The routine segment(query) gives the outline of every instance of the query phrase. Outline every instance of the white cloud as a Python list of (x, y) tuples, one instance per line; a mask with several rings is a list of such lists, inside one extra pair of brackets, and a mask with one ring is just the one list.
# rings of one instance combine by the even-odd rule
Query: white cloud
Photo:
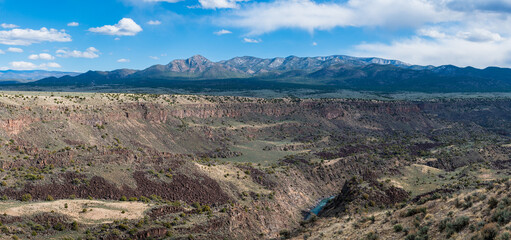
[(207, 9), (211, 9), (230, 8), (238, 8), (238, 4), (236, 3), (246, 1), (244, 0), (199, 0), (199, 2), (202, 8)]
[(500, 34), (491, 32), (485, 29), (473, 29), (469, 31), (458, 32), (457, 37), (470, 41), (475, 42), (479, 42), (498, 41), (503, 40), (503, 39)]
[(255, 2), (251, 4), (246, 4), (238, 11), (232, 12), (220, 19), (221, 24), (249, 29), (249, 35), (257, 35), (286, 28), (303, 29), (311, 32), (315, 30), (328, 30), (337, 27), (388, 27), (392, 28), (407, 27), (416, 27), (428, 23), (436, 23), (458, 18), (458, 14), (454, 14), (446, 8), (439, 8), (437, 2), (442, 0), (349, 0), (345, 2), (318, 2), (311, 0), (277, 0), (269, 2)]
[(159, 60), (159, 57), (155, 56), (150, 56), (148, 57), (154, 60)]
[(30, 62), (20, 61), (9, 62), (10, 67), (15, 70), (29, 70), (36, 69), (38, 66), (35, 64)]
[(70, 42), (72, 37), (63, 30), (49, 29), (43, 27), (39, 30), (27, 29), (16, 29), (0, 31), (0, 44), (11, 45), (30, 45), (34, 43), (47, 42)]
[(215, 32), (213, 33), (216, 35), (218, 35), (231, 34), (232, 32), (228, 30), (223, 29)]
[(24, 50), (20, 48), (10, 47), (6, 50), (9, 52), (18, 53), (22, 53), (23, 51)]
[(29, 59), (34, 60), (40, 60), (38, 59), (45, 60), (53, 60), (56, 58), (50, 54), (46, 53), (41, 53), (39, 54), (33, 54), (28, 57)]
[(14, 61), (9, 63), (10, 69), (17, 70), (31, 70), (38, 69), (57, 68), (61, 68), (61, 65), (57, 63), (53, 62), (37, 65), (31, 62), (19, 61)]
[[(483, 68), (490, 66), (511, 67), (511, 20), (504, 11), (506, 7), (498, 8), (485, 3), (472, 0), (467, 0), (466, 4), (472, 4), (468, 10), (464, 8), (460, 9), (454, 8), (451, 4), (455, 2), (458, 4), (465, 3), (465, 1), (451, 0), (445, 5), (439, 5), (440, 8), (446, 8), (452, 10), (457, 19), (440, 24), (427, 24), (417, 28), (416, 33), (406, 37), (395, 39), (389, 43), (376, 42), (359, 44), (349, 53), (360, 56), (371, 56), (398, 59), (409, 63), (423, 65), (442, 65), (451, 64), (459, 66), (470, 66)], [(504, 1), (492, 1), (496, 4), (504, 4)], [(509, 4), (511, 7), (511, 1), (506, 0)]]
[(17, 28), (20, 26), (13, 24), (2, 23), (0, 26), (3, 28)]
[(113, 39), (116, 41), (119, 41), (120, 39), (121, 38), (117, 37)]
[(504, 39), (497, 41), (472, 41), (463, 37), (459, 37), (456, 35), (440, 35), (442, 38), (427, 38), (416, 36), (395, 41), (389, 44), (379, 43), (366, 43), (358, 45), (350, 54), (360, 56), (367, 56), (397, 59), (413, 64), (424, 65), (444, 65), (451, 64), (459, 66), (471, 66), (483, 68), (489, 66), (511, 66), (511, 39)]
[(418, 35), (433, 38), (438, 38), (438, 39), (447, 37), (447, 35), (446, 34), (442, 32), (437, 29), (433, 28), (429, 28), (427, 29), (421, 29), (418, 31)]
[(246, 38), (244, 38), (243, 41), (247, 43), (260, 43), (261, 41), (260, 39)]
[[(311, 32), (339, 28), (364, 28), (373, 31), (391, 33), (385, 36), (398, 36), (382, 42), (364, 42), (353, 46), (349, 54), (360, 56), (390, 58), (397, 59), (414, 64), (431, 65), (453, 64), (463, 66), (485, 67), (490, 65), (506, 67), (511, 67), (511, 0), (344, 0), (271, 0), (267, 1), (254, 1), (244, 4), (237, 4), (238, 9), (222, 12), (215, 22), (221, 26), (241, 28), (246, 31), (243, 41), (252, 43), (261, 41), (256, 36), (283, 29), (299, 29)], [(401, 32), (413, 32), (404, 37)]]
[(67, 24), (67, 26), (74, 27), (80, 26), (79, 25), (79, 23), (77, 22), (71, 22)]
[(161, 21), (157, 20), (151, 20), (147, 22), (147, 24), (152, 25), (160, 25), (161, 23)]
[(129, 59), (121, 58), (122, 59), (118, 59), (117, 62), (122, 63), (126, 63), (131, 61)]
[(0, 54), (5, 54), (5, 51), (4, 51), (0, 49)]
[(317, 42), (313, 42), (312, 45), (313, 46), (317, 46)]
[(99, 50), (93, 47), (89, 47), (84, 51), (72, 50), (72, 51), (65, 49), (60, 49), (56, 51), (58, 57), (66, 58), (70, 57), (75, 58), (87, 58), (91, 59), (99, 57)]
[(55, 62), (48, 62), (50, 63), (45, 63), (40, 65), (40, 67), (45, 68), (61, 68), (61, 65)]
[(107, 25), (100, 27), (93, 28), (89, 28), (89, 31), (108, 35), (123, 36), (133, 36), (142, 31), (143, 29), (134, 21), (130, 18), (122, 18), (117, 24), (113, 25)]

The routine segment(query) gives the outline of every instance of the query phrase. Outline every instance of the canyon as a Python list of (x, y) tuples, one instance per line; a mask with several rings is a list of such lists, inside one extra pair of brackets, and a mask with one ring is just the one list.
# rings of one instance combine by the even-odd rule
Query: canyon
[[(399, 100), (260, 98), (226, 96), (95, 93), (3, 92), (0, 96), (0, 197), (0, 214), (4, 235), (39, 239), (52, 238), (56, 236), (91, 239), (268, 239), (315, 236), (324, 230), (329, 237), (332, 221), (346, 221), (345, 216), (355, 217), (394, 209), (403, 204), (410, 206), (433, 194), (450, 194), (475, 189), (494, 181), (502, 181), (509, 172), (511, 100), (506, 98)], [(320, 200), (334, 196), (319, 213), (308, 220), (304, 219)], [(345, 239), (364, 238), (369, 230), (348, 228)], [(75, 213), (65, 209), (52, 210), (46, 202), (57, 201), (73, 207)], [(102, 218), (92, 222), (87, 216), (89, 209), (107, 214)], [(122, 202), (142, 204), (132, 208)], [(131, 217), (123, 219), (115, 217), (123, 214)], [(477, 167), (472, 173), (466, 170)]]

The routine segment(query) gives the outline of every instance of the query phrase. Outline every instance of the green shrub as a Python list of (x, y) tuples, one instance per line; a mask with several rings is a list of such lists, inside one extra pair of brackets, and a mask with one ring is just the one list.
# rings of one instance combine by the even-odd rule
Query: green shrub
[(465, 228), (469, 223), (469, 217), (463, 216), (456, 218), (451, 224), (452, 228), (457, 232), (459, 232)]
[(45, 229), (42, 225), (38, 224), (36, 224), (32, 226), (32, 230), (37, 231), (44, 231)]
[(500, 235), (498, 239), (501, 240), (510, 240), (511, 238), (511, 234), (509, 232), (505, 232), (501, 234)]
[(31, 201), (32, 199), (32, 198), (31, 194), (27, 194), (29, 193), (22, 195), (21, 200), (26, 202), (27, 201)]
[(495, 197), (491, 197), (488, 201), (488, 204), (490, 209), (495, 209), (493, 208), (497, 207), (498, 203), (498, 201)]
[(138, 199), (141, 201), (145, 203), (149, 203), (150, 201), (150, 199), (144, 196), (142, 196)]
[(286, 230), (283, 230), (279, 232), (279, 235), (282, 236), (280, 237), (284, 239), (288, 239), (292, 236), (291, 235), (290, 231)]
[(401, 232), (403, 229), (402, 225), (398, 224), (397, 224), (393, 226), (394, 231), (397, 232)]
[(202, 207), (202, 211), (205, 212), (211, 212), (212, 211), (210, 207), (211, 206), (205, 205)]
[(425, 214), (427, 210), (424, 206), (423, 208), (416, 208), (408, 209), (408, 211), (402, 215), (404, 216), (402, 217), (408, 217), (413, 216), (417, 214), (421, 213)]
[(65, 228), (63, 224), (59, 222), (60, 223), (58, 223), (53, 226), (53, 230), (54, 229), (58, 231), (62, 231), (66, 229)]
[(377, 240), (379, 239), (379, 235), (378, 234), (374, 232), (371, 232), (367, 234), (366, 237), (367, 240)]
[(75, 231), (79, 230), (78, 229), (78, 225), (77, 221), (73, 221), (72, 224), (71, 229)]
[(494, 240), (496, 237), (498, 233), (498, 229), (496, 224), (494, 223), (488, 223), (490, 224), (486, 224), (481, 230), (481, 236), (483, 240)]
[(492, 216), (492, 220), (501, 224), (504, 225), (510, 222), (511, 220), (511, 212), (509, 208), (504, 208), (506, 209), (497, 209)]
[(129, 229), (129, 227), (125, 224), (119, 224), (118, 227), (120, 230), (125, 231)]

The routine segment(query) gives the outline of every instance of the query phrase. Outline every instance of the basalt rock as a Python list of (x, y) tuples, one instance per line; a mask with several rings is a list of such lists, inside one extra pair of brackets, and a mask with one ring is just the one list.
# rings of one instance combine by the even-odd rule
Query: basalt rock
[(356, 212), (366, 208), (387, 207), (405, 200), (409, 197), (409, 193), (402, 189), (392, 186), (386, 186), (382, 183), (377, 182), (371, 179), (365, 181), (361, 179), (353, 178), (346, 182), (341, 191), (336, 197), (329, 201), (319, 214), (320, 217), (339, 216)]

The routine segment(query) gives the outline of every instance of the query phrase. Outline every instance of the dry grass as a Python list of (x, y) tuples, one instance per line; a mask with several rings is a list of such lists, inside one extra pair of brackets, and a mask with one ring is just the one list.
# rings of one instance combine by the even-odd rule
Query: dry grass
[[(11, 216), (25, 216), (45, 212), (53, 212), (65, 215), (81, 223), (88, 224), (109, 223), (116, 219), (138, 219), (144, 217), (144, 212), (151, 207), (149, 204), (138, 202), (119, 202), (92, 200), (74, 199), (76, 200), (62, 200), (46, 202), (29, 202), (25, 203), (15, 202), (4, 202), (0, 203), (0, 213), (4, 213)], [(83, 212), (84, 208), (88, 211)]]

